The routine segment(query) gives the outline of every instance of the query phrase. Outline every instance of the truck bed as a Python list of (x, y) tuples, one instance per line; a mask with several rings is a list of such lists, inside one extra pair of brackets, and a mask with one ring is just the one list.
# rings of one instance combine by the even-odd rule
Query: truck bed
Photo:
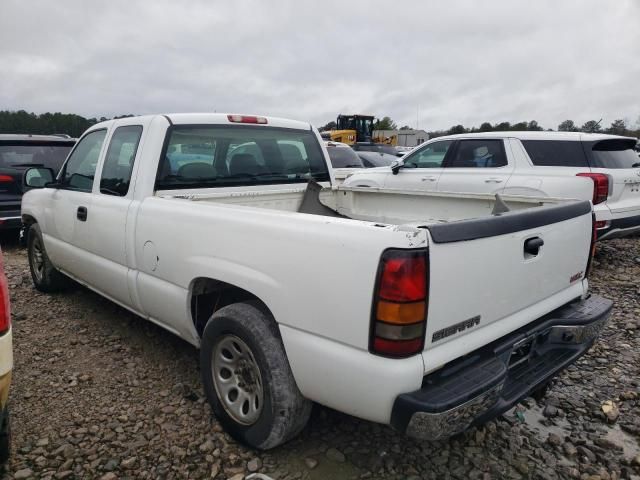
[[(324, 188), (318, 196), (321, 203), (346, 218), (390, 225), (402, 225), (406, 224), (427, 225), (487, 217), (493, 214), (497, 200), (494, 195), (412, 191), (363, 187), (353, 187), (341, 186), (334, 189)], [(307, 187), (303, 186), (292, 188), (288, 186), (262, 186), (260, 190), (251, 187), (247, 188), (226, 189), (222, 192), (218, 189), (192, 191), (184, 190), (157, 193), (159, 197), (184, 199), (196, 202), (212, 202), (220, 204), (267, 209), (290, 212), (299, 212)], [(565, 203), (566, 199), (547, 197), (501, 196), (502, 201), (513, 211)]]

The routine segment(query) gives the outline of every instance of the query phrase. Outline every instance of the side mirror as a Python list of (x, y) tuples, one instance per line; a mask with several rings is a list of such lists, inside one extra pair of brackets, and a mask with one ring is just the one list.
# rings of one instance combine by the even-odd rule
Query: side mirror
[(51, 168), (37, 167), (26, 169), (24, 176), (24, 185), (29, 188), (44, 188), (50, 183), (54, 181), (54, 172)]
[(391, 165), (392, 174), (397, 175), (400, 169), (404, 167), (404, 161), (402, 158), (398, 158), (398, 159), (393, 161)]

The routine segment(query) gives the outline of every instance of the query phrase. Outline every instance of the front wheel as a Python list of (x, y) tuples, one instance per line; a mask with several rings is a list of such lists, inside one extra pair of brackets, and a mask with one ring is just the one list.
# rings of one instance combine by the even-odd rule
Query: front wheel
[(294, 380), (274, 319), (252, 303), (237, 303), (222, 308), (212, 315), (203, 332), (200, 358), (202, 379), (205, 392), (215, 414), (227, 432), (241, 442), (258, 449), (267, 449), (275, 447), (296, 436), (306, 426), (311, 410), (311, 402), (303, 397)]
[(29, 265), (32, 278), (35, 288), (46, 293), (62, 291), (68, 287), (70, 283), (69, 279), (56, 269), (51, 262), (45, 249), (41, 231), (37, 223), (31, 226), (28, 231), (28, 240), (27, 244)]

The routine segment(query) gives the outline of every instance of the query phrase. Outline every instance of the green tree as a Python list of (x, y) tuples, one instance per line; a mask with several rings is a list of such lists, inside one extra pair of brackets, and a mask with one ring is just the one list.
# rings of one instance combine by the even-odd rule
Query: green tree
[(526, 122), (519, 122), (517, 123), (512, 125), (510, 129), (516, 131), (525, 131), (529, 129), (528, 126), (528, 122), (524, 121)]
[(337, 126), (335, 121), (331, 121), (318, 129), (321, 131), (326, 131), (335, 129), (336, 127)]
[(527, 129), (530, 131), (542, 131), (543, 129), (544, 128), (540, 126), (537, 121), (533, 120), (529, 122), (528, 121), (528, 125)]
[(386, 116), (381, 119), (377, 119), (374, 123), (374, 130), (396, 130), (397, 126), (393, 120), (390, 117)]
[(496, 124), (494, 128), (495, 131), (507, 131), (511, 129), (511, 125), (510, 122), (503, 122)]
[(589, 120), (582, 125), (581, 130), (582, 131), (588, 133), (596, 133), (601, 131), (600, 122), (601, 121)]
[(611, 126), (607, 129), (607, 133), (613, 134), (616, 135), (620, 135), (622, 136), (627, 134), (627, 129), (626, 122), (622, 119), (617, 119), (611, 123)]
[(489, 132), (493, 130), (493, 129), (492, 125), (488, 122), (485, 122), (481, 124), (478, 130), (480, 132)]
[(401, 129), (398, 130), (412, 130), (412, 127), (408, 126), (409, 125), (405, 125), (399, 128)]
[(558, 131), (569, 132), (574, 132), (579, 131), (578, 127), (575, 124), (573, 120), (565, 120), (558, 125)]
[(464, 126), (459, 124), (459, 125), (452, 126), (448, 131), (449, 136), (450, 135), (455, 134), (459, 134), (466, 133), (467, 131)]

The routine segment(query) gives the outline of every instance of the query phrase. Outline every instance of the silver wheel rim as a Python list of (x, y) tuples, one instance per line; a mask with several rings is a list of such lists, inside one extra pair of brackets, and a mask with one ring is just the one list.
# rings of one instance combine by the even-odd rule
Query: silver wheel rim
[(44, 275), (44, 269), (45, 265), (44, 258), (44, 254), (40, 240), (37, 238), (35, 238), (31, 245), (30, 257), (33, 270), (35, 276), (37, 281), (41, 282)]
[(243, 425), (250, 425), (256, 422), (260, 416), (263, 406), (263, 388), (261, 374), (254, 356), (247, 344), (236, 335), (226, 334), (220, 337), (214, 346), (211, 363), (215, 388), (218, 397), (228, 415), (237, 422)]

